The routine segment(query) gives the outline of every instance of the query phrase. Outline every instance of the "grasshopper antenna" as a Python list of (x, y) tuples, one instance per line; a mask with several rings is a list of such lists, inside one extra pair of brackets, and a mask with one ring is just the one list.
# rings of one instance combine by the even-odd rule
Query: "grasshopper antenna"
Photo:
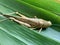
[(7, 18), (14, 17), (9, 15), (8, 15), (1, 12), (0, 11), (0, 15), (1, 15)]
[[(5, 17), (9, 17), (8, 16), (4, 14), (1, 12), (0, 11), (0, 15)], [(6, 18), (7, 19), (0, 20), (0, 22), (2, 22), (8, 19)]]

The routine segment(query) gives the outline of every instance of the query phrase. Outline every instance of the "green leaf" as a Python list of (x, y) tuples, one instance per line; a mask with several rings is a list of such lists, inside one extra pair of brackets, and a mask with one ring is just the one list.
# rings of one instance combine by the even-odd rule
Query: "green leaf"
[[(16, 0), (13, 1), (9, 0), (10, 1), (6, 0), (6, 2), (3, 0), (2, 1), (3, 3), (7, 5), (15, 11), (18, 11), (25, 14), (26, 15), (33, 15), (30, 17), (34, 16), (38, 16), (37, 17), (52, 21), (52, 23), (56, 24), (60, 24), (60, 16), (55, 15), (55, 14), (41, 8), (39, 8), (33, 5), (30, 5), (30, 4), (20, 0), (19, 2)], [(11, 3), (11, 4), (10, 5), (10, 3)], [(14, 5), (15, 5), (15, 6), (14, 7)], [(28, 11), (28, 9), (29, 9), (29, 10)], [(49, 19), (47, 19), (47, 18), (48, 18)]]
[[(40, 33), (34, 30), (32, 30), (22, 25), (20, 25), (15, 22), (8, 19), (9, 20), (6, 20), (2, 22), (0, 21), (0, 45), (60, 45), (60, 28), (56, 26), (54, 26), (50, 27), (43, 31), (43, 29), (41, 33), (40, 31)], [(51, 20), (53, 24), (56, 23), (56, 24), (60, 24), (60, 17), (56, 15), (55, 14), (48, 11), (42, 8), (32, 5), (21, 0), (19, 1), (15, 0), (11, 1), (13, 0), (0, 0), (0, 12), (3, 12), (4, 14), (8, 14), (13, 12), (18, 11), (23, 14), (29, 17), (33, 17), (34, 15), (39, 17), (40, 18), (46, 19), (47, 20)], [(6, 19), (5, 17), (1, 16), (0, 15), (0, 20)], [(16, 16), (17, 16), (17, 15), (16, 14)], [(55, 27), (56, 27), (56, 28), (55, 29)]]
[[(56, 15), (60, 15), (60, 1), (58, 0), (44, 0), (46, 1), (42, 0), (22, 0), (23, 1), (33, 5), (44, 9), (52, 12), (53, 13), (58, 14)], [(17, 0), (19, 1), (21, 0), (19, 0)]]

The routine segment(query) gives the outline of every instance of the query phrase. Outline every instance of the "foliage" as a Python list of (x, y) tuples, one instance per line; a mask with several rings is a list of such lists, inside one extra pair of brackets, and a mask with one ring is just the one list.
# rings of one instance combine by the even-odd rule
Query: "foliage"
[[(34, 30), (32, 30), (22, 25), (17, 24), (17, 23), (12, 21), (8, 19), (6, 21), (0, 22), (0, 45), (60, 45), (60, 27), (59, 29), (60, 25), (60, 16), (56, 14), (60, 12), (60, 8), (59, 10), (60, 6), (59, 7), (60, 4), (56, 2), (54, 1), (56, 0), (50, 0), (52, 1), (48, 0), (44, 1), (45, 0), (0, 0), (0, 12), (4, 12), (2, 13), (7, 14), (17, 11), (29, 17), (37, 16), (38, 18), (42, 18), (46, 20), (50, 20), (53, 24), (57, 24), (55, 25), (53, 25), (45, 30), (43, 30), (39, 33), (38, 31)], [(0, 20), (7, 19), (4, 17), (0, 16)], [(46, 3), (49, 2), (48, 4)], [(13, 15), (16, 16), (18, 15)], [(56, 5), (58, 6), (55, 6)]]

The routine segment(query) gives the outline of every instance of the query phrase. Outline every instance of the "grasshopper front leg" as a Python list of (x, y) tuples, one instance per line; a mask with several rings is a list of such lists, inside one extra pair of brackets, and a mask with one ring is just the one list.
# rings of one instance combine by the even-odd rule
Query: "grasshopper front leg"
[[(10, 14), (14, 14), (14, 13), (18, 15), (19, 16), (25, 18), (29, 18), (23, 15), (18, 12), (14, 12), (9, 14), (10, 16)], [(34, 16), (34, 18), (37, 18), (37, 16)]]
[(42, 28), (40, 28), (39, 32), (43, 31), (42, 30)]

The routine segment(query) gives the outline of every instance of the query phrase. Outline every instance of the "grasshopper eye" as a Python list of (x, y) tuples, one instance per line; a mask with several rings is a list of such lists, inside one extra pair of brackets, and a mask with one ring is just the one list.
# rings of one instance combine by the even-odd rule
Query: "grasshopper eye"
[(48, 21), (48, 25), (51, 26), (52, 25), (51, 21)]

